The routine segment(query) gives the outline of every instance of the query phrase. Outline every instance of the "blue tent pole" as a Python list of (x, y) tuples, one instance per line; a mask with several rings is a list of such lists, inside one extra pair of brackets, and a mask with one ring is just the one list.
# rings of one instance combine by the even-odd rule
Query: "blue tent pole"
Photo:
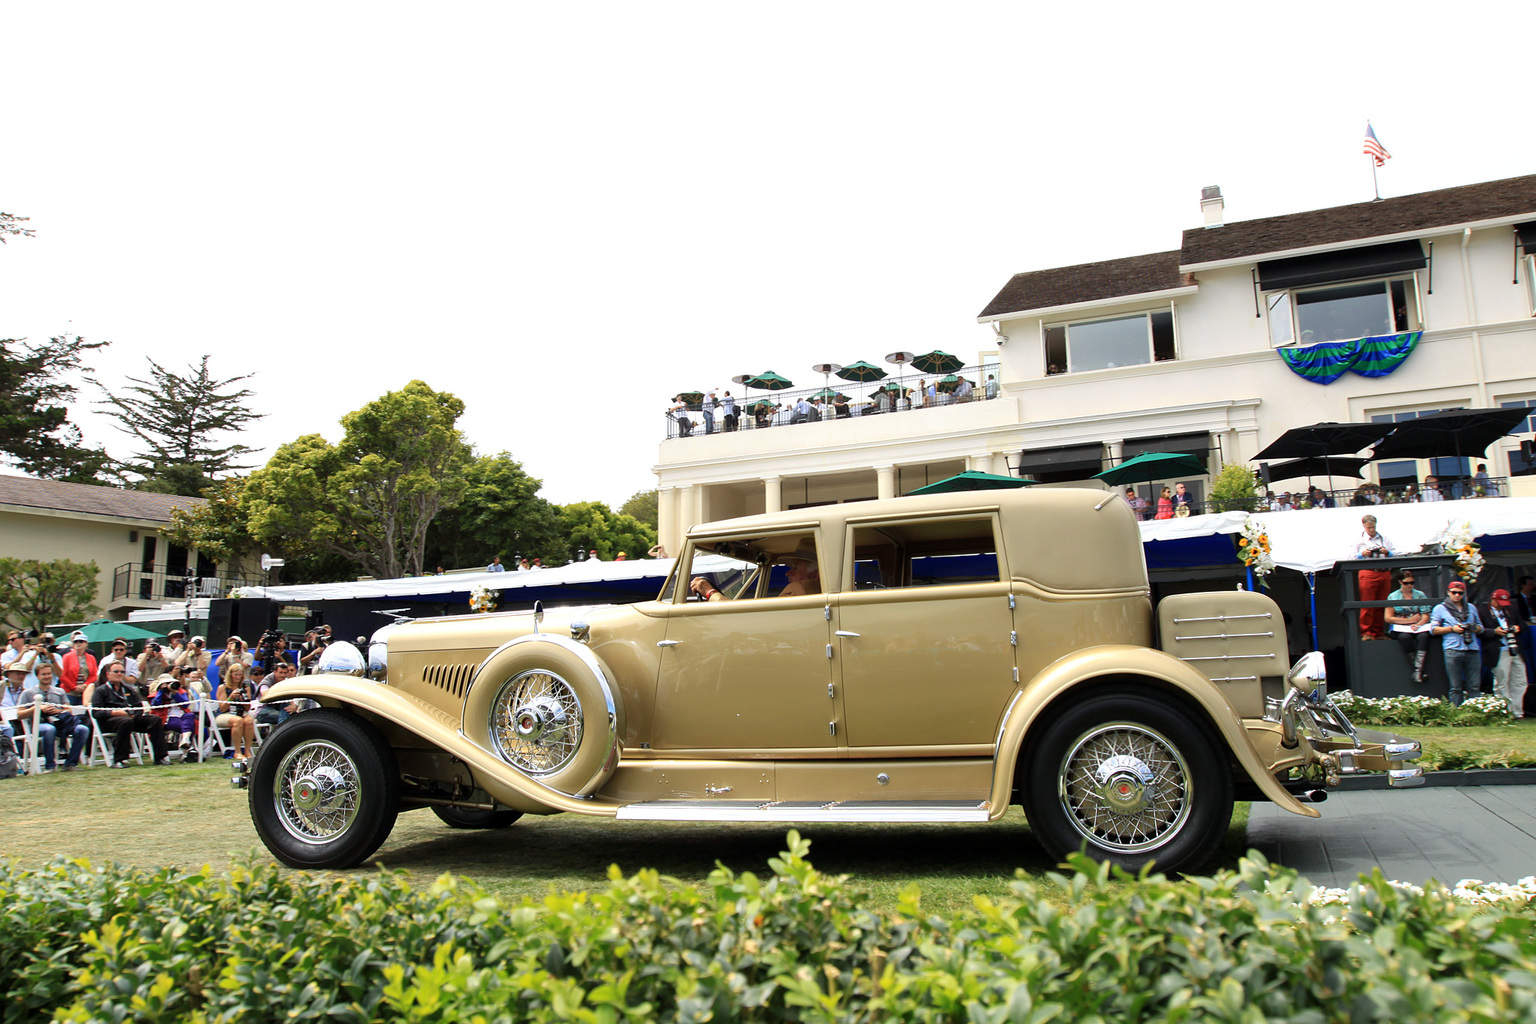
[(1249, 566), (1246, 571), (1247, 579), (1247, 589), (1251, 592), (1255, 591), (1255, 579), (1253, 570), (1251, 566)]
[(1310, 608), (1312, 643), (1312, 650), (1319, 650), (1318, 641), (1315, 573), (1309, 571), (1306, 575), (1310, 597)]

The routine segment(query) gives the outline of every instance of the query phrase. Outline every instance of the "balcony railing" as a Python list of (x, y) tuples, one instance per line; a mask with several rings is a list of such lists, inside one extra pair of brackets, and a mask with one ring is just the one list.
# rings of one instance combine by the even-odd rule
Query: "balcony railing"
[[(1376, 507), (1423, 501), (1423, 485), (1378, 486), (1376, 493), (1381, 500), (1364, 504), (1358, 487), (1319, 492), (1332, 504), (1319, 503), (1315, 494), (1310, 495), (1304, 486), (1295, 490), (1287, 490), (1279, 486), (1271, 487), (1272, 497), (1262, 495), (1249, 499), (1221, 501), (1193, 501), (1189, 503), (1189, 515), (1227, 511), (1261, 512), (1311, 509), (1319, 507), (1360, 507), (1362, 515)], [(1452, 500), (1510, 496), (1509, 477), (1492, 477), (1483, 485), (1470, 478), (1458, 481), (1440, 481), (1439, 490), (1443, 500)], [(1137, 488), (1137, 493), (1147, 502), (1146, 507), (1139, 510), (1139, 518), (1149, 520), (1158, 517), (1158, 501)], [(1124, 487), (1115, 489), (1123, 496)]]
[[(737, 411), (734, 423), (728, 423), (723, 405), (713, 410), (712, 421), (706, 420), (702, 403), (689, 403), (686, 409), (665, 413), (665, 439), (700, 437), (708, 434), (796, 425), (806, 421), (794, 412), (801, 399), (813, 400), (829, 391), (848, 397), (846, 403), (834, 403), (829, 397), (816, 407), (815, 421), (905, 412), (926, 412), (968, 402), (984, 401), (1000, 393), (998, 364), (964, 367), (954, 375), (972, 382), (970, 397), (962, 399), (956, 391), (946, 392), (937, 390), (938, 383), (948, 374), (925, 374), (913, 371), (871, 382), (849, 382), (833, 376), (825, 385), (772, 392), (755, 390), (733, 395)], [(921, 381), (936, 389), (932, 402), (916, 393)], [(883, 390), (888, 398), (884, 402), (878, 397)]]
[(224, 597), (232, 587), (261, 584), (260, 577), (234, 572), (224, 572), (201, 576), (189, 576), (185, 574), (170, 574), (163, 570), (146, 571), (133, 562), (115, 568), (112, 595), (113, 600), (125, 599), (149, 601), (175, 600)]

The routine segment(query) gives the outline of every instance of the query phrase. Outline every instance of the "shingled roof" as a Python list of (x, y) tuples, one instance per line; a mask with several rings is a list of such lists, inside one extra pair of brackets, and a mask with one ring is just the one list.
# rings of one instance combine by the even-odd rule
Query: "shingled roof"
[(99, 486), (57, 482), (12, 475), (0, 475), (0, 506), (19, 506), (52, 511), (70, 512), (126, 520), (170, 523), (172, 507), (189, 508), (207, 502), (204, 498), (169, 495)]
[(1230, 223), (1217, 228), (1194, 228), (1184, 231), (1179, 265), (1191, 267), (1339, 243), (1421, 232), (1490, 220), (1536, 219), (1536, 175), (1518, 177), (1331, 208)]
[(1172, 251), (1016, 274), (978, 316), (982, 319), (1012, 313), (1048, 308), (1062, 305), (1162, 291), (1194, 284), (1193, 276), (1179, 271), (1181, 253)]

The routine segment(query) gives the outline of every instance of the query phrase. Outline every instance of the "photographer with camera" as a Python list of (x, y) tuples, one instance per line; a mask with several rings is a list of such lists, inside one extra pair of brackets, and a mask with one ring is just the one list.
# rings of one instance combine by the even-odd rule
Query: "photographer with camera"
[(169, 764), (163, 724), (148, 708), (148, 703), (138, 688), (127, 681), (125, 669), (121, 662), (113, 662), (107, 665), (102, 682), (95, 687), (91, 701), (92, 713), (100, 729), (113, 734), (113, 768), (127, 768), (132, 741), (132, 734), (136, 732), (149, 734), (154, 763), (159, 767)]
[(208, 693), (206, 674), (213, 659), (206, 649), (206, 639), (201, 636), (193, 636), (186, 649), (176, 659), (173, 667), (184, 668), (190, 666), (196, 669), (196, 675), (189, 679), (183, 673), (183, 679), (201, 694)]
[(218, 689), (215, 722), (218, 728), (230, 730), (232, 752), (225, 754), (239, 760), (248, 760), (253, 752), (255, 740), (255, 720), (252, 708), (254, 693), (248, 680), (245, 665), (237, 660), (231, 664)]
[(1459, 706), (1469, 696), (1478, 694), (1481, 656), (1479, 637), (1483, 630), (1478, 610), (1466, 600), (1466, 584), (1458, 578), (1448, 584), (1445, 600), (1431, 611), (1431, 633), (1442, 638), (1443, 653), (1448, 680), (1450, 703)]
[(306, 641), (300, 648), (299, 666), (301, 671), (307, 674), (317, 671), (317, 663), (332, 639), (330, 626), (322, 625), (306, 633)]
[(146, 642), (144, 651), (137, 657), (138, 677), (142, 680), (156, 680), (170, 671), (171, 665), (163, 653), (162, 647), (158, 642), (151, 640)]
[(173, 741), (181, 749), (184, 761), (197, 759), (190, 750), (192, 739), (196, 734), (197, 706), (197, 697), (187, 689), (183, 681), (176, 674), (165, 673), (154, 680), (155, 693), (150, 702), (151, 710), (161, 721), (169, 735), (168, 744)]
[[(1377, 518), (1367, 513), (1361, 520), (1363, 531), (1355, 546), (1355, 558), (1360, 559), (1386, 558), (1394, 553), (1392, 544), (1376, 530)], [(1392, 581), (1390, 569), (1361, 569), (1358, 573), (1359, 599), (1363, 601), (1385, 601), (1390, 593)], [(1358, 619), (1361, 640), (1385, 639), (1385, 611), (1383, 607), (1360, 608)]]
[(249, 669), (254, 660), (254, 656), (247, 648), (245, 643), (241, 637), (234, 635), (228, 639), (225, 650), (218, 657), (215, 662), (220, 678), (225, 674), (232, 663), (237, 660), (241, 662)]

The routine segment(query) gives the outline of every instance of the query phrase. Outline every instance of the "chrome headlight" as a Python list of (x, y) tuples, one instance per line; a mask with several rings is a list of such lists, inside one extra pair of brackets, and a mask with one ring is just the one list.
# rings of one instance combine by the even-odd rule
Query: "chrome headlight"
[(387, 677), (387, 638), (398, 623), (389, 623), (376, 630), (370, 639), (368, 647), (368, 676), (378, 682), (384, 682)]
[(1326, 696), (1326, 669), (1324, 655), (1318, 651), (1310, 651), (1297, 660), (1290, 670), (1287, 677), (1291, 687), (1303, 693), (1318, 692), (1319, 696)]
[(318, 663), (318, 671), (325, 673), (334, 673), (364, 676), (366, 663), (361, 653), (355, 645), (345, 641), (336, 641), (327, 646)]

